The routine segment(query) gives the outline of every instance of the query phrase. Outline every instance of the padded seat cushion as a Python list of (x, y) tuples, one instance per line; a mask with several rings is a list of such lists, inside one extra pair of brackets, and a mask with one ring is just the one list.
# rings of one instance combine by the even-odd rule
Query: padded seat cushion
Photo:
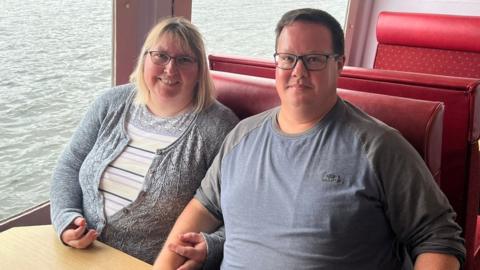
[(374, 63), (374, 69), (381, 69), (414, 72), (463, 77), (480, 78), (480, 17), (438, 14), (391, 12), (383, 11), (379, 15), (376, 28), (376, 34), (378, 45)]

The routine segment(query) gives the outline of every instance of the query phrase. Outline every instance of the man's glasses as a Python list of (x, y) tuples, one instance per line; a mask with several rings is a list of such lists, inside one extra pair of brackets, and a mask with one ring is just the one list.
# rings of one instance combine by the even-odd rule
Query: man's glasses
[(301, 59), (303, 63), (307, 70), (311, 71), (312, 70), (321, 70), (326, 67), (329, 58), (333, 58), (335, 59), (339, 56), (335, 54), (314, 54), (300, 55), (300, 56), (292, 54), (284, 53), (275, 53), (274, 56), (276, 67), (282, 69), (289, 70), (293, 69), (296, 65), (299, 59)]
[(197, 61), (196, 59), (190, 56), (186, 55), (181, 55), (174, 57), (167, 54), (161, 51), (147, 51), (147, 52), (150, 56), (153, 63), (157, 65), (164, 66), (165, 66), (173, 59), (178, 67), (189, 67), (194, 65)]

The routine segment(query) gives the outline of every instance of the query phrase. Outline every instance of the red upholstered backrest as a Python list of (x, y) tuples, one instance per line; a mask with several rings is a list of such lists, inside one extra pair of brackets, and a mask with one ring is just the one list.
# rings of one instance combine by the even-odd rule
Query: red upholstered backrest
[[(476, 225), (480, 188), (480, 160), (477, 141), (480, 135), (480, 107), (479, 92), (480, 79), (472, 79), (416, 73), (351, 67), (345, 67), (338, 81), (339, 87), (360, 91), (444, 102), (445, 110), (443, 131), (441, 187), (447, 196), (458, 215), (458, 221), (464, 230), (467, 249), (467, 269), (472, 269), (476, 246), (474, 242), (476, 238), (477, 223)], [(272, 78), (275, 76), (275, 67), (273, 61), (220, 55), (210, 55), (209, 59), (212, 68), (219, 68), (219, 70)], [(478, 262), (480, 270), (480, 248), (479, 250)], [(480, 246), (480, 242), (476, 245)]]
[(219, 101), (234, 111), (237, 116), (241, 119), (254, 115), (279, 105), (280, 101), (275, 88), (275, 84), (273, 80), (260, 77), (248, 76), (244, 76), (239, 74), (215, 71), (211, 71), (211, 73), (215, 86), (217, 98)]
[(226, 55), (212, 54), (208, 56), (210, 68), (212, 70), (234, 73), (255, 76), (269, 78), (275, 78), (275, 65), (273, 61), (273, 56), (271, 60), (243, 57)]
[(442, 157), (442, 167), (441, 186), (458, 215), (458, 223), (463, 226), (467, 250), (467, 268), (472, 270), (475, 247), (476, 219), (478, 208), (480, 188), (480, 176), (478, 140), (480, 136), (480, 79), (464, 78), (386, 70), (370, 69), (351, 67), (346, 67), (338, 81), (339, 87), (377, 93), (429, 100), (442, 101), (445, 105), (444, 126)]
[(444, 128), (442, 158), (442, 188), (447, 195), (458, 214), (462, 223), (466, 213), (467, 197), (465, 193), (467, 189), (470, 159), (469, 146), (476, 142), (480, 135), (480, 98), (477, 91), (480, 80), (449, 77), (427, 74), (423, 74), (349, 67), (344, 69), (338, 82), (339, 87), (361, 91), (392, 95), (425, 100), (442, 101), (445, 105)]
[[(443, 121), (443, 104), (438, 102), (431, 102), (363, 92), (340, 89), (338, 92), (339, 96), (355, 105), (371, 115), (400, 131), (405, 138), (409, 141), (425, 160), (430, 170), (437, 180), (440, 176), (442, 131)], [(211, 71), (215, 85), (218, 100), (233, 110), (241, 119), (261, 112), (279, 105), (280, 101), (275, 89), (275, 83), (273, 79), (221, 72)]]
[(376, 30), (378, 45), (373, 68), (379, 69), (394, 70), (465, 77), (480, 78), (480, 16), (466, 16), (435, 14), (388, 12), (381, 12), (378, 19)]
[[(340, 87), (354, 90), (420, 99), (444, 102), (445, 106), (442, 164), (442, 178), (444, 182), (442, 187), (458, 214), (460, 223), (464, 221), (467, 203), (466, 188), (468, 184), (469, 169), (472, 165), (470, 159), (471, 154), (469, 149), (480, 135), (480, 114), (478, 88), (479, 81), (475, 79), (460, 78), (405, 72), (349, 67), (345, 67), (338, 82)], [(224, 55), (209, 55), (210, 67), (215, 70), (272, 78), (276, 75), (273, 60), (266, 60)]]

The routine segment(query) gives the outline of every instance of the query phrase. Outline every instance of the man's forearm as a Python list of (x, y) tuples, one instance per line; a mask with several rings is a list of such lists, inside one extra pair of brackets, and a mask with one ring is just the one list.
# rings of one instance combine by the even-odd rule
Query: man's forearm
[(160, 270), (175, 270), (187, 260), (183, 257), (169, 250), (167, 246), (171, 243), (183, 245), (186, 245), (179, 240), (178, 236), (187, 232), (205, 232), (209, 233), (212, 232), (221, 225), (221, 222), (216, 219), (200, 202), (193, 198), (178, 218), (167, 239), (158, 257), (155, 262), (153, 269)]
[(456, 270), (460, 269), (460, 264), (458, 260), (455, 256), (446, 254), (436, 253), (422, 253), (416, 258), (414, 270)]

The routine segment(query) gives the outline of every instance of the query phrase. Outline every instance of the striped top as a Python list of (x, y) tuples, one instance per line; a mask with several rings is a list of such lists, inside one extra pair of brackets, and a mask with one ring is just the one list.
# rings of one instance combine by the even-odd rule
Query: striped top
[(134, 201), (137, 197), (143, 185), (145, 177), (151, 165), (157, 150), (167, 147), (180, 137), (183, 132), (194, 118), (194, 113), (189, 112), (173, 117), (158, 117), (154, 115), (147, 109), (145, 105), (136, 105), (131, 107), (130, 114), (127, 124), (126, 130), (130, 140), (127, 146), (117, 158), (107, 166), (101, 178), (99, 189), (103, 195), (104, 199), (104, 210), (107, 217), (110, 217)]

